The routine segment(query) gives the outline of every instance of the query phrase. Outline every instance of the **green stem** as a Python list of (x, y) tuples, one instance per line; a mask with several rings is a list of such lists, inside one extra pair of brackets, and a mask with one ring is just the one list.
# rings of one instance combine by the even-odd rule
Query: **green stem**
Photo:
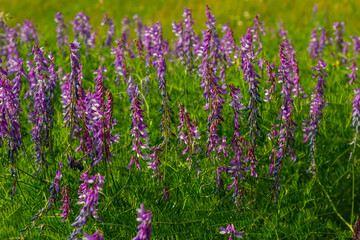
[(352, 225), (347, 222), (341, 215), (337, 210), (333, 202), (330, 197), (325, 188), (321, 183), (319, 179), (320, 178), (316, 178), (317, 181), (321, 187), (324, 192), (326, 197), (328, 200), (334, 211), (337, 215), (345, 224), (351, 231), (352, 232), (353, 232), (353, 228)]

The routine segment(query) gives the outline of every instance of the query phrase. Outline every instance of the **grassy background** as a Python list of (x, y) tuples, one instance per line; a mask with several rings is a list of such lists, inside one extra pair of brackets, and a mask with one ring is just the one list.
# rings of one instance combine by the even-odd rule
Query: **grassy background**
[[(269, 192), (273, 179), (267, 177), (271, 144), (265, 137), (270, 130), (271, 123), (275, 123), (281, 103), (261, 105), (260, 114), (263, 119), (260, 125), (264, 138), (257, 149), (259, 177), (243, 184), (246, 189), (245, 204), (239, 208), (235, 207), (230, 197), (232, 193), (225, 190), (214, 196), (213, 169), (203, 169), (203, 174), (198, 178), (194, 169), (188, 171), (186, 162), (180, 151), (170, 151), (168, 158), (167, 179), (170, 191), (169, 201), (162, 201), (162, 187), (158, 185), (142, 161), (142, 173), (125, 169), (131, 158), (129, 128), (131, 121), (128, 110), (130, 106), (124, 85), (114, 86), (113, 58), (106, 49), (93, 50), (87, 58), (82, 48), (81, 52), (84, 68), (84, 88), (94, 89), (93, 72), (100, 64), (99, 51), (106, 57), (104, 64), (108, 69), (106, 86), (114, 94), (114, 116), (118, 121), (114, 131), (120, 134), (120, 142), (114, 145), (113, 150), (117, 155), (112, 161), (112, 175), (107, 177), (98, 208), (102, 223), (92, 219), (90, 224), (84, 228), (85, 233), (93, 233), (98, 229), (103, 231), (106, 239), (129, 239), (136, 235), (136, 210), (142, 202), (153, 214), (153, 239), (225, 239), (219, 232), (219, 227), (234, 223), (237, 230), (244, 230), (246, 239), (345, 239), (351, 237), (351, 232), (340, 216), (348, 223), (353, 223), (351, 205), (355, 202), (354, 217), (360, 214), (359, 195), (352, 196), (352, 188), (359, 194), (358, 180), (360, 175), (358, 167), (354, 171), (348, 159), (354, 130), (350, 127), (352, 107), (350, 101), (353, 97), (353, 88), (358, 86), (358, 81), (349, 86), (345, 77), (347, 71), (344, 66), (339, 66), (327, 48), (324, 59), (328, 62), (326, 98), (328, 105), (325, 109), (317, 145), (317, 163), (318, 173), (316, 181), (307, 173), (308, 165), (308, 147), (302, 144), (301, 123), (309, 113), (308, 100), (296, 101), (295, 122), (299, 124), (296, 135), (296, 152), (299, 160), (294, 164), (287, 159), (282, 170), (282, 190), (278, 203), (274, 205)], [(166, 38), (173, 38), (171, 31), (171, 21), (180, 21), (184, 6), (193, 9), (193, 15), (196, 22), (195, 29), (198, 32), (205, 27), (205, 4), (209, 5), (219, 24), (229, 22), (234, 31), (237, 44), (257, 12), (268, 28), (276, 29), (277, 21), (283, 20), (296, 49), (300, 66), (300, 81), (309, 96), (316, 83), (311, 78), (311, 68), (317, 63), (308, 58), (306, 49), (313, 26), (325, 26), (330, 33), (333, 21), (345, 21), (348, 41), (350, 35), (359, 35), (359, 13), (356, 1), (318, 1), (318, 18), (315, 24), (312, 15), (313, 1), (158, 1), (21, 1), (0, 1), (2, 10), (14, 16), (9, 24), (13, 26), (25, 19), (33, 20), (40, 33), (40, 45), (46, 45), (45, 51), (54, 51), (56, 61), (66, 72), (70, 71), (69, 56), (63, 57), (56, 47), (54, 14), (61, 10), (67, 23), (81, 10), (91, 16), (91, 24), (100, 31), (99, 42), (105, 31), (100, 25), (103, 11), (113, 18), (119, 30), (123, 16), (138, 13), (147, 24), (161, 20)], [(0, 150), (0, 239), (15, 239), (21, 236), (19, 230), (27, 226), (29, 221), (46, 203), (49, 196), (49, 189), (60, 161), (66, 162), (65, 153), (68, 130), (63, 128), (60, 99), (60, 88), (56, 87), (54, 151), (49, 157), (49, 169), (38, 176), (33, 176), (32, 145), (29, 134), (32, 126), (27, 121), (27, 107), (30, 101), (22, 101), (23, 114), (21, 119), (22, 133), (26, 150), (21, 152), (18, 157), (19, 181), (17, 194), (14, 199), (10, 198), (12, 180), (7, 159), (6, 144)], [(166, 76), (175, 116), (174, 129), (178, 124), (178, 102), (182, 101), (187, 107), (190, 114), (198, 120), (203, 142), (205, 141), (207, 113), (203, 112), (204, 104), (198, 78), (184, 74), (185, 70), (179, 63), (169, 63)], [(25, 234), (28, 239), (63, 239), (70, 235), (72, 229), (70, 225), (79, 212), (79, 206), (75, 205), (80, 173), (68, 169), (62, 169), (61, 185), (70, 184), (73, 203), (70, 221), (62, 222), (59, 214), (60, 202), (45, 216), (36, 222), (36, 226), (45, 225), (44, 235), (39, 236), (40, 229), (33, 229)], [(151, 89), (146, 98), (146, 122), (149, 126), (151, 146), (161, 142), (159, 128), (161, 95), (157, 92), (156, 69), (151, 69)], [(264, 39), (264, 57), (279, 64), (278, 53), (279, 39), (268, 34)], [(242, 89), (244, 102), (248, 104), (247, 87), (235, 65), (228, 70), (227, 81)], [(225, 105), (222, 134), (230, 139), (233, 129), (232, 109)], [(141, 82), (146, 73), (140, 61), (129, 61), (136, 81)], [(261, 97), (267, 85), (263, 77), (260, 87)], [(24, 45), (21, 51), (24, 58), (28, 50)], [(27, 84), (23, 83), (22, 96), (26, 91)], [(100, 166), (99, 173), (105, 174), (104, 166)], [(231, 183), (230, 179), (225, 178), (225, 187)], [(200, 166), (204, 166), (204, 159), (200, 158)], [(176, 140), (172, 140), (172, 147), (177, 145)], [(183, 92), (186, 84), (189, 93)], [(248, 133), (244, 126), (243, 134)], [(353, 175), (356, 181), (353, 186)], [(241, 127), (247, 123), (242, 121)], [(253, 200), (254, 204), (246, 204)]]

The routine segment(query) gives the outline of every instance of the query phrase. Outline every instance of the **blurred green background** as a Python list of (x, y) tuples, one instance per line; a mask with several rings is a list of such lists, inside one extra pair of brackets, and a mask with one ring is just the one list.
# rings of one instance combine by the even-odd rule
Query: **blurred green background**
[[(223, 24), (229, 22), (235, 34), (240, 34), (245, 31), (256, 14), (260, 14), (267, 27), (276, 29), (277, 24), (280, 20), (284, 20), (285, 28), (289, 30), (290, 37), (294, 39), (294, 36), (302, 37), (305, 29), (311, 28), (315, 26), (312, 10), (314, 5), (318, 4), (317, 21), (317, 25), (330, 28), (333, 21), (345, 21), (345, 23), (352, 23), (346, 25), (348, 32), (357, 33), (360, 26), (360, 14), (359, 10), (360, 2), (355, 0), (333, 1), (320, 0), (322, 1), (298, 0), (293, 1), (285, 0), (223, 0), (225, 1), (213, 0), (201, 1), (195, 0), (161, 0), (151, 1), (143, 0), (121, 1), (95, 0), (80, 1), (28, 0), (0, 0), (0, 9), (11, 14), (13, 18), (9, 25), (13, 25), (26, 19), (33, 20), (38, 27), (41, 34), (43, 35), (50, 31), (55, 31), (56, 25), (54, 18), (55, 13), (62, 12), (66, 21), (71, 21), (78, 12), (83, 11), (92, 18), (90, 20), (93, 27), (98, 29), (101, 35), (104, 29), (100, 28), (102, 13), (106, 12), (110, 17), (114, 17), (116, 25), (120, 27), (122, 18), (126, 15), (130, 17), (137, 13), (143, 18), (144, 23), (149, 25), (153, 22), (159, 21), (163, 24), (165, 37), (168, 38), (173, 38), (171, 31), (171, 24), (173, 20), (180, 21), (184, 6), (193, 10), (193, 16), (195, 20), (195, 30), (198, 31), (205, 28), (205, 6), (207, 3), (217, 18), (217, 24)], [(305, 36), (309, 37), (310, 33), (307, 30)]]

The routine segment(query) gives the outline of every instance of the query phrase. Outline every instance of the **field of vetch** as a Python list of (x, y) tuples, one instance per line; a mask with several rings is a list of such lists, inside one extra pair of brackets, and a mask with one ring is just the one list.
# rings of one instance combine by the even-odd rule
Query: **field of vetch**
[[(248, 4), (227, 2), (222, 6), (214, 2), (205, 3), (189, 2), (177, 3), (153, 2), (123, 3), (123, 9), (111, 2), (75, 3), (72, 10), (61, 3), (45, 2), (40, 9), (32, 6), (24, 12), (24, 2), (5, 3), (0, 14), (0, 238), (5, 239), (320, 239), (360, 239), (360, 225), (358, 148), (360, 105), (359, 71), (360, 37), (356, 2), (329, 3), (305, 1), (295, 9), (287, 2), (281, 3), (256, 1)], [(278, 8), (269, 12), (270, 4), (279, 4)]]

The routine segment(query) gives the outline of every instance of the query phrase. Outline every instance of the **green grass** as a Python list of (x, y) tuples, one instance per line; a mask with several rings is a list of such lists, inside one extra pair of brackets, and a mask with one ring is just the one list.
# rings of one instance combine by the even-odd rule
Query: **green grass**
[[(168, 151), (166, 178), (170, 195), (167, 201), (162, 200), (162, 186), (153, 178), (144, 161), (141, 162), (142, 172), (125, 169), (131, 159), (129, 129), (131, 122), (129, 111), (130, 106), (124, 83), (114, 86), (113, 57), (108, 49), (92, 50), (87, 58), (81, 48), (81, 62), (84, 67), (83, 88), (94, 90), (93, 72), (100, 64), (99, 52), (106, 57), (104, 65), (108, 68), (106, 86), (114, 96), (114, 117), (118, 120), (114, 132), (120, 134), (120, 141), (111, 148), (116, 155), (112, 160), (111, 173), (107, 176), (98, 207), (101, 223), (92, 218), (90, 224), (84, 228), (84, 232), (93, 233), (97, 230), (103, 231), (105, 239), (130, 239), (136, 235), (136, 210), (142, 203), (152, 211), (153, 239), (227, 239), (219, 233), (219, 227), (224, 227), (233, 222), (237, 231), (245, 231), (244, 239), (350, 239), (352, 233), (350, 229), (360, 212), (359, 183), (360, 169), (352, 167), (353, 162), (348, 162), (354, 131), (351, 125), (353, 90), (359, 83), (348, 84), (345, 75), (348, 71), (331, 56), (327, 47), (324, 59), (328, 64), (326, 98), (328, 105), (325, 109), (317, 142), (317, 179), (313, 179), (311, 174), (306, 173), (309, 166), (308, 147), (302, 144), (301, 122), (310, 114), (308, 100), (295, 101), (295, 121), (298, 125), (295, 148), (298, 159), (295, 164), (286, 158), (281, 173), (281, 193), (276, 205), (271, 199), (272, 177), (267, 177), (271, 144), (265, 135), (270, 131), (271, 123), (278, 123), (277, 117), (281, 103), (272, 104), (264, 103), (260, 106), (262, 140), (258, 141), (257, 155), (259, 177), (243, 184), (246, 192), (242, 206), (236, 207), (231, 199), (232, 191), (223, 190), (218, 194), (214, 194), (215, 189), (213, 165), (205, 170), (206, 158), (200, 153), (199, 163), (204, 173), (197, 177), (195, 169), (188, 170), (187, 163), (180, 150)], [(276, 23), (282, 18), (297, 52), (300, 70), (300, 82), (309, 96), (316, 83), (311, 77), (311, 69), (316, 63), (307, 56), (307, 49), (314, 24), (312, 14), (313, 1), (224, 1), (128, 1), (124, 2), (92, 1), (0, 1), (3, 10), (10, 13), (13, 17), (9, 24), (13, 26), (25, 19), (33, 20), (40, 33), (40, 46), (45, 45), (45, 51), (53, 51), (56, 64), (61, 65), (66, 73), (71, 72), (68, 50), (64, 58), (56, 46), (54, 14), (61, 10), (67, 23), (81, 10), (91, 16), (91, 22), (94, 28), (99, 28), (101, 38), (106, 31), (100, 26), (102, 12), (106, 11), (109, 16), (114, 16), (116, 25), (120, 29), (122, 16), (138, 13), (148, 25), (159, 20), (163, 25), (165, 37), (172, 39), (171, 22), (180, 20), (183, 6), (193, 9), (197, 33), (205, 27), (205, 3), (209, 4), (218, 20), (218, 24), (229, 22), (234, 31), (237, 44), (256, 14), (260, 14), (267, 27), (276, 29)], [(59, 215), (60, 201), (29, 230), (24, 233), (18, 232), (29, 224), (29, 220), (44, 207), (50, 194), (48, 190), (53, 180), (60, 161), (66, 161), (68, 129), (63, 127), (59, 85), (55, 95), (54, 149), (52, 154), (48, 154), (49, 170), (43, 169), (39, 175), (33, 176), (35, 162), (32, 158), (31, 126), (27, 115), (29, 100), (22, 100), (21, 132), (25, 148), (21, 150), (17, 159), (19, 176), (16, 196), (11, 200), (12, 179), (7, 156), (7, 147), (4, 143), (0, 151), (0, 239), (17, 239), (23, 235), (28, 239), (65, 239), (73, 232), (70, 226), (81, 207), (76, 203), (80, 172), (66, 168), (62, 169), (61, 186), (69, 184), (71, 189), (72, 209), (70, 219), (63, 223)], [(178, 114), (178, 102), (183, 102), (193, 118), (197, 119), (202, 136), (201, 143), (205, 145), (207, 114), (203, 109), (205, 104), (200, 87), (199, 78), (185, 74), (185, 68), (179, 63), (167, 63), (168, 69), (166, 75), (169, 94), (173, 101), (171, 106), (175, 113), (173, 130), (179, 125)], [(326, 6), (326, 1), (319, 1), (317, 26), (325, 26), (330, 33), (332, 22), (345, 20), (346, 26), (346, 39), (350, 41), (350, 35), (358, 35), (360, 13), (356, 1), (334, 1)], [(145, 115), (152, 146), (161, 142), (159, 128), (161, 95), (157, 91), (156, 69), (150, 68), (151, 90), (146, 96)], [(263, 39), (264, 48), (263, 57), (279, 65), (278, 53), (279, 39), (268, 33)], [(226, 82), (240, 88), (244, 96), (244, 103), (248, 103), (247, 86), (237, 66), (233, 65), (227, 71)], [(233, 132), (233, 121), (232, 110), (226, 105), (223, 112), (224, 119), (222, 134), (229, 139)], [(144, 79), (146, 72), (141, 61), (127, 59), (137, 84)], [(261, 97), (268, 86), (265, 77), (260, 80)], [(246, 137), (248, 130), (244, 119), (241, 123), (242, 133)], [(96, 172), (106, 175), (105, 166), (102, 162)], [(28, 85), (24, 81), (21, 96), (25, 94)], [(171, 149), (178, 145), (176, 139), (171, 139)], [(225, 176), (224, 186), (231, 184), (231, 180)], [(27, 47), (23, 46), (20, 51), (26, 57)], [(40, 235), (40, 226), (44, 226), (44, 234)], [(354, 159), (358, 162), (359, 154), (355, 152)], [(243, 12), (248, 12), (250, 17), (246, 18)], [(355, 187), (355, 196), (351, 191)], [(227, 103), (231, 97), (226, 96)]]

